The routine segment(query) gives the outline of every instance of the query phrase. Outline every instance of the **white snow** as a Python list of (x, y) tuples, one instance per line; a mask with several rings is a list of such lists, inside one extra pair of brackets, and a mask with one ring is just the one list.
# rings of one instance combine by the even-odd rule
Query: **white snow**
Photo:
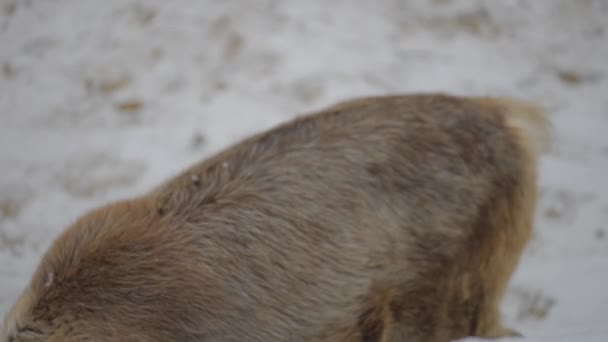
[(43, 251), (64, 227), (88, 209), (111, 200), (140, 193), (182, 169), (242, 137), (306, 112), (352, 96), (434, 90), (454, 93), (513, 95), (538, 102), (550, 108), (555, 137), (553, 149), (541, 162), (541, 197), (535, 236), (522, 261), (504, 303), (506, 321), (534, 341), (575, 341), (576, 336), (591, 336), (584, 341), (608, 341), (591, 337), (608, 333), (608, 107), (608, 1), (596, 0), (507, 0), (499, 1), (451, 0), (301, 1), (123, 0), (0, 0), (0, 316), (6, 311), (27, 282)]

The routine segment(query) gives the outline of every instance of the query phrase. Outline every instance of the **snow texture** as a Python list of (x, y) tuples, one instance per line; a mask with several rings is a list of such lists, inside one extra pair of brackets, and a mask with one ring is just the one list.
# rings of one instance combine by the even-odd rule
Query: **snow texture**
[(541, 162), (541, 197), (534, 237), (516, 273), (504, 303), (505, 321), (535, 341), (562, 341), (557, 338), (608, 334), (608, 133), (608, 0), (567, 0), (406, 0), (346, 1), (306, 0), (141, 1), (125, 0), (0, 0), (0, 315), (4, 314), (26, 283), (43, 252), (62, 229), (84, 211), (104, 203), (143, 192), (178, 171), (241, 138), (303, 113), (354, 96), (405, 92), (438, 91), (475, 95), (511, 95), (538, 102), (550, 109), (555, 138), (552, 151)]

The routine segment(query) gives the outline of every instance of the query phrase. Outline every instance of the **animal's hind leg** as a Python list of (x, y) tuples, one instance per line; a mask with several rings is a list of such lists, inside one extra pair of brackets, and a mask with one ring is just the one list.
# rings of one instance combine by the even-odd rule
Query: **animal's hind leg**
[(482, 278), (484, 295), (484, 302), (480, 308), (479, 322), (476, 331), (477, 336), (492, 338), (494, 337), (521, 336), (518, 332), (503, 326), (501, 321), (499, 306), (513, 273), (516, 268), (522, 253), (531, 235), (537, 198), (537, 164), (539, 155), (547, 150), (550, 144), (549, 122), (543, 109), (533, 104), (522, 102), (516, 99), (498, 98), (478, 98), (474, 100), (478, 105), (493, 107), (504, 115), (505, 123), (521, 149), (520, 164), (522, 168), (515, 188), (509, 189), (505, 197), (496, 204), (486, 217), (486, 227), (496, 235), (490, 251), (485, 253), (487, 260), (484, 264), (484, 274)]
[(496, 211), (490, 214), (488, 223), (493, 225), (492, 229), (498, 234), (492, 253), (487, 255), (487, 261), (484, 266), (485, 272), (481, 277), (484, 300), (480, 307), (476, 336), (489, 338), (521, 336), (519, 332), (503, 326), (500, 311), (500, 305), (513, 273), (517, 266), (522, 253), (531, 235), (536, 197), (536, 186), (534, 178), (529, 178), (527, 182), (523, 181), (519, 188), (513, 191), (513, 195), (498, 206)]

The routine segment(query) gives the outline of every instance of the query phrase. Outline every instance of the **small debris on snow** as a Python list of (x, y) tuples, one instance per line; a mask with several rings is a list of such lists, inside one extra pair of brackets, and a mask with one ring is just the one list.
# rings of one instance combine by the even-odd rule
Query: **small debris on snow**
[(136, 112), (140, 110), (143, 106), (143, 103), (138, 100), (134, 99), (132, 100), (128, 100), (120, 103), (115, 107), (120, 110), (126, 112)]

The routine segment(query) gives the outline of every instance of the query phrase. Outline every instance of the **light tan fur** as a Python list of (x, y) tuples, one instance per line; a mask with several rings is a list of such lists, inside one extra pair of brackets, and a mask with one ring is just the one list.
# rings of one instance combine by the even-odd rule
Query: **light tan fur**
[(337, 104), (324, 110), (301, 117), (243, 141), (190, 168), (145, 195), (108, 205), (86, 214), (65, 231), (47, 251), (27, 288), (7, 316), (0, 342), (115, 341), (199, 341), (444, 342), (467, 336), (496, 337), (518, 334), (500, 323), (499, 303), (531, 233), (537, 193), (536, 177), (538, 156), (549, 140), (547, 121), (541, 108), (508, 98), (462, 97), (434, 94), (413, 94), (362, 98)]

